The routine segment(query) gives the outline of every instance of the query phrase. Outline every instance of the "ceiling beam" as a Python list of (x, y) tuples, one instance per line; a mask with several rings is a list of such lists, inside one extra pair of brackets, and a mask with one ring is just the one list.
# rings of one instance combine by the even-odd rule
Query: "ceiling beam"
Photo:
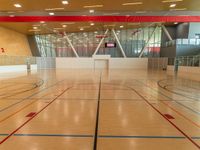
[(112, 29), (112, 31), (118, 44), (118, 45), (123, 56), (125, 59), (127, 57), (122, 46), (118, 37), (114, 29)]
[(200, 22), (200, 16), (17, 16), (13, 17), (5, 16), (0, 16), (0, 22), (37, 22), (41, 21), (52, 22), (63, 22), (61, 21), (68, 22), (86, 22), (90, 21), (97, 22)]

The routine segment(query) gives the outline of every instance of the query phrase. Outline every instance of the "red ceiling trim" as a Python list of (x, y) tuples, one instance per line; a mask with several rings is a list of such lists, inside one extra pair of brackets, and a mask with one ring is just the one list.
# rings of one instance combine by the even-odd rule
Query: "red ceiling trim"
[(90, 21), (97, 22), (200, 22), (200, 16), (17, 16), (13, 17), (5, 16), (0, 16), (0, 22), (37, 22), (41, 21), (54, 22), (59, 21), (72, 22), (86, 22)]

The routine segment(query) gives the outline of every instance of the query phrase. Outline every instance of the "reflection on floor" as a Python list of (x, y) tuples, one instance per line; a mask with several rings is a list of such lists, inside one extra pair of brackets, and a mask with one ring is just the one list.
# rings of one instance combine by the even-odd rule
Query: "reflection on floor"
[(11, 150), (15, 149), (24, 150), (92, 150), (96, 149), (101, 150), (183, 150), (195, 150), (200, 149), (200, 82), (183, 78), (167, 75), (165, 71), (125, 70), (111, 70), (108, 72), (85, 70), (42, 70), (36, 73), (0, 81), (0, 150)]

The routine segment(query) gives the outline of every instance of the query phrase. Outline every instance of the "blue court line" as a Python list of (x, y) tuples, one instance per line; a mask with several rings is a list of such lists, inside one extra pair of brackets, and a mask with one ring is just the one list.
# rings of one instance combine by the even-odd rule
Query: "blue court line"
[(93, 135), (74, 135), (60, 134), (14, 134), (14, 136), (36, 136), (51, 137), (83, 137), (81, 138), (86, 137), (86, 138), (89, 137), (93, 137)]
[(2, 109), (1, 108), (0, 112), (2, 112), (18, 104), (19, 104), (24, 101), (42, 92), (58, 84), (63, 81), (65, 80), (60, 80), (62, 81), (59, 81), (56, 83), (52, 85), (37, 92), (25, 98), (23, 98), (19, 101)]
[[(23, 137), (23, 136), (38, 137), (66, 137), (81, 138), (90, 138), (94, 136), (92, 135), (75, 135), (61, 134), (14, 134), (13, 136)], [(10, 134), (0, 134), (0, 136), (7, 136)]]
[(104, 135), (100, 135), (99, 138), (136, 138), (143, 139), (145, 138), (150, 139), (186, 139), (186, 137), (180, 136), (116, 136)]
[[(117, 136), (113, 135), (99, 135), (98, 138), (113, 138), (130, 139), (186, 139), (186, 137), (182, 136), (121, 136), (115, 135)], [(19, 137), (61, 137), (78, 138), (92, 138), (95, 136), (91, 135), (75, 135), (71, 134), (73, 135), (67, 134), (15, 134), (12, 136)], [(191, 137), (191, 139), (200, 139), (200, 137)], [(7, 136), (10, 134), (0, 134), (0, 136)]]
[(0, 134), (0, 136), (8, 136), (10, 134)]
[(200, 139), (200, 137), (192, 137), (192, 139)]

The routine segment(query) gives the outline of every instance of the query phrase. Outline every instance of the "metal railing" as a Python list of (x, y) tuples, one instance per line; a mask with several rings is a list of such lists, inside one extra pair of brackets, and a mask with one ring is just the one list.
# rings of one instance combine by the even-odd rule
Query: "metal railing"
[(36, 59), (35, 57), (27, 56), (9, 56), (3, 55), (1, 56), (0, 57), (0, 66), (15, 65), (23, 65), (32, 64), (36, 64)]
[(179, 66), (187, 66), (196, 67), (200, 67), (200, 55), (196, 55), (198, 56), (186, 56), (174, 58), (168, 58), (168, 65), (173, 65), (177, 64)]
[(184, 45), (182, 46), (187, 45), (197, 45), (195, 46), (199, 45), (200, 47), (200, 39), (175, 39), (177, 40), (167, 41), (167, 42), (162, 44), (162, 47), (169, 47), (177, 45)]

